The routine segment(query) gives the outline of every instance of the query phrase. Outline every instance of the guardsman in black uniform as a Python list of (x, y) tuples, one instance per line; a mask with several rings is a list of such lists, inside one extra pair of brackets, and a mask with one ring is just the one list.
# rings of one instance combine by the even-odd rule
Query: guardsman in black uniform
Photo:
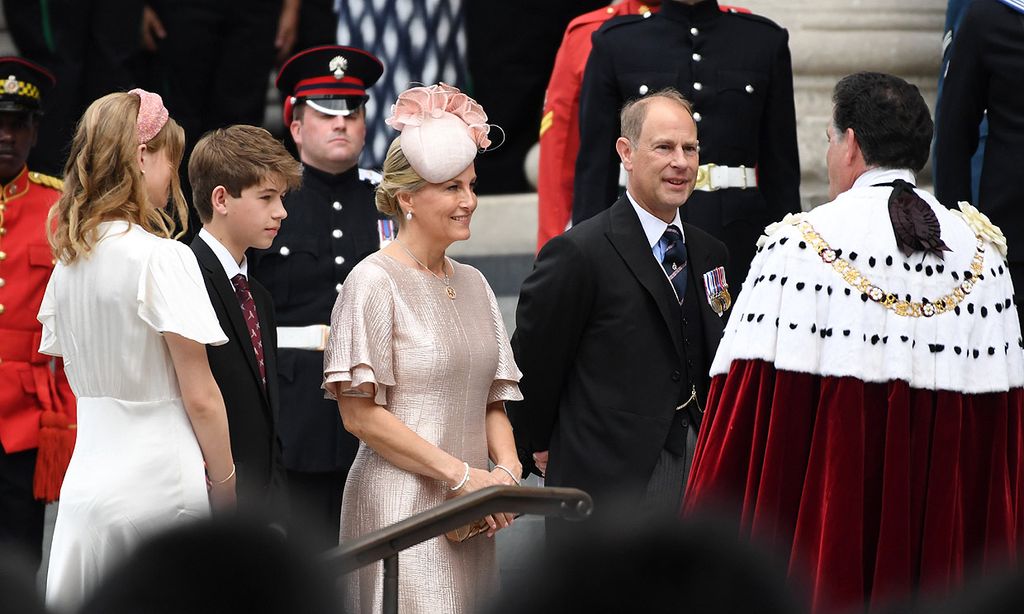
[(1024, 98), (1024, 0), (975, 0), (965, 10), (952, 43), (949, 62), (936, 112), (934, 163), (935, 195), (944, 206), (956, 208), (958, 201), (971, 201), (972, 160), (979, 143), (979, 124), (984, 116), (988, 121), (988, 130), (983, 157), (976, 206), (1005, 232), (1008, 246), (1008, 264), (1015, 288), (1018, 313), (1024, 321), (1024, 222)]
[(253, 254), (251, 264), (254, 276), (269, 290), (275, 305), (278, 327), (278, 369), (281, 401), (278, 422), (284, 463), (288, 476), (293, 532), (315, 541), (313, 546), (326, 549), (338, 544), (341, 497), (347, 475), (359, 441), (343, 429), (335, 402), (324, 399), (322, 385), (323, 352), (334, 302), (350, 269), (392, 237), (391, 221), (377, 213), (374, 194), (379, 175), (356, 166), (364, 144), (366, 91), (380, 78), (384, 67), (377, 58), (360, 49), (332, 45), (307, 49), (287, 60), (275, 83), (285, 98), (284, 119), (296, 144), (303, 167), (303, 186), (284, 198), (289, 217), (270, 248)]
[(614, 145), (619, 133), (619, 110), (626, 101), (672, 86), (692, 102), (700, 138), (700, 167), (694, 192), (681, 211), (683, 220), (704, 229), (728, 245), (731, 279), (745, 280), (758, 237), (766, 225), (800, 209), (799, 186), (800, 179), (791, 65), (787, 31), (762, 16), (721, 10), (716, 0), (665, 0), (659, 13), (618, 17), (608, 22), (593, 35), (593, 46), (584, 74), (580, 103), (580, 145), (574, 185), (573, 224), (578, 223), (609, 207), (617, 199), (620, 170)]

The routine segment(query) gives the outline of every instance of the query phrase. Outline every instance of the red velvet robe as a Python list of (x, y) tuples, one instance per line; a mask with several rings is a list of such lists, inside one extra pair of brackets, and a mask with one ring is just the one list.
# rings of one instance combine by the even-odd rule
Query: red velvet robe
[[(738, 517), (742, 533), (786, 556), (793, 586), (808, 590), (816, 613), (865, 606), (870, 609), (920, 593), (942, 594), (956, 589), (966, 574), (1000, 570), (1024, 551), (1024, 372), (1019, 324), (1008, 300), (1013, 290), (1000, 253), (984, 240), (985, 271), (974, 288), (956, 308), (929, 318), (900, 317), (856, 291), (814, 252), (798, 225), (774, 229), (755, 261), (733, 313), (712, 371), (713, 381), (685, 497), (683, 515), (711, 511)], [(936, 209), (952, 252), (939, 264), (918, 255), (903, 259), (874, 206), (882, 206), (888, 190), (861, 183), (839, 199), (804, 216), (832, 247), (859, 254), (851, 262), (886, 290), (915, 295), (954, 285), (953, 272), (964, 270), (975, 250), (976, 232), (947, 211)]]

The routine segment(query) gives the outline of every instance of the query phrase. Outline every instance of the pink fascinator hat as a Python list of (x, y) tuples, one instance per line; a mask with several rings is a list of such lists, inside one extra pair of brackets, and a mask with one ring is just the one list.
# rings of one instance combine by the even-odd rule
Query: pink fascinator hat
[(453, 178), (469, 166), (479, 152), (491, 146), (488, 136), (491, 126), (483, 109), (478, 103), (455, 87), (442, 83), (436, 85), (413, 87), (400, 94), (392, 109), (392, 114), (384, 122), (399, 131), (402, 150), (412, 167), (422, 178), (431, 183), (440, 183)]

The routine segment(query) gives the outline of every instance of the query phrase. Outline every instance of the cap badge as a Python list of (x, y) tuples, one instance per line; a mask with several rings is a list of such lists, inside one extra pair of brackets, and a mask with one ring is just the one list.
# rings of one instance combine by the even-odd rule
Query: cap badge
[(329, 70), (333, 72), (334, 77), (339, 80), (343, 78), (348, 67), (348, 63), (347, 59), (341, 56), (336, 56), (329, 62)]
[(4, 89), (5, 93), (10, 94), (14, 94), (18, 91), (19, 87), (18, 81), (14, 75), (9, 75), (4, 83)]

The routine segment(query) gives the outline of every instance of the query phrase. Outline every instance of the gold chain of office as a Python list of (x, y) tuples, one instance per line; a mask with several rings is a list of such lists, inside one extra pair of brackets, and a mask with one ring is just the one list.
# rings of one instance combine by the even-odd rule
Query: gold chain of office
[(817, 253), (823, 262), (831, 266), (843, 279), (850, 286), (864, 294), (873, 301), (901, 316), (908, 317), (930, 317), (952, 310), (970, 294), (978, 281), (983, 278), (984, 254), (984, 240), (980, 235), (976, 235), (977, 241), (976, 251), (970, 265), (970, 275), (965, 275), (965, 279), (948, 294), (936, 299), (923, 298), (919, 301), (902, 300), (894, 293), (885, 291), (873, 283), (849, 261), (840, 257), (838, 253), (819, 235), (811, 224), (802, 220), (797, 226), (806, 241)]

